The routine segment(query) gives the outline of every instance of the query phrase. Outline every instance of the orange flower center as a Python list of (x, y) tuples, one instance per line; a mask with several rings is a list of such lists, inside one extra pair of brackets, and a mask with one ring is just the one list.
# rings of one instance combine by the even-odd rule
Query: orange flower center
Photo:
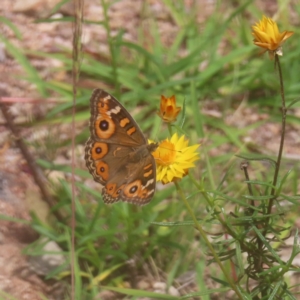
[(158, 164), (165, 166), (172, 164), (175, 160), (176, 154), (176, 152), (174, 144), (169, 141), (165, 140), (166, 141), (161, 142), (159, 146), (153, 154), (154, 158), (155, 158)]

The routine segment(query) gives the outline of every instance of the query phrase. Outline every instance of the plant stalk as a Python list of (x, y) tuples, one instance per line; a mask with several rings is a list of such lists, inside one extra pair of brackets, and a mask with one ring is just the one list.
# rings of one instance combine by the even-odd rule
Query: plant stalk
[[(278, 180), (278, 176), (280, 168), (281, 163), (284, 144), (285, 133), (286, 123), (286, 114), (287, 110), (286, 107), (284, 91), (284, 87), (282, 73), (279, 57), (276, 53), (275, 56), (275, 65), (278, 69), (279, 78), (280, 82), (280, 91), (282, 102), (282, 122), (281, 137), (277, 160), (272, 184), (273, 186), (271, 192), (271, 197), (269, 201), (268, 206), (267, 214), (270, 214), (275, 199), (276, 185)], [(267, 224), (269, 223), (270, 217), (268, 217), (267, 220)]]

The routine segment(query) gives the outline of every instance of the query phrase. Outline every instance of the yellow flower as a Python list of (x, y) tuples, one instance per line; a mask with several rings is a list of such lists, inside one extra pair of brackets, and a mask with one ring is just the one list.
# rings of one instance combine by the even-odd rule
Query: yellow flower
[(160, 181), (164, 184), (171, 182), (175, 180), (180, 179), (187, 175), (188, 169), (194, 167), (194, 163), (193, 162), (199, 159), (199, 153), (196, 151), (200, 144), (197, 144), (192, 146), (188, 146), (188, 140), (186, 140), (184, 135), (179, 138), (176, 132), (172, 137), (161, 142), (156, 150), (152, 154), (156, 160), (157, 172), (157, 176), (156, 180)]
[(176, 99), (174, 95), (169, 98), (167, 98), (162, 95), (161, 96), (160, 109), (157, 114), (166, 122), (171, 122), (176, 121), (176, 119), (180, 111), (181, 111), (181, 107), (176, 107)]
[(282, 49), (281, 47), (285, 40), (295, 33), (291, 31), (284, 31), (281, 33), (279, 32), (277, 24), (271, 19), (264, 16), (261, 21), (252, 26), (253, 31), (252, 34), (254, 37), (254, 44), (260, 47), (265, 49), (265, 51), (269, 51), (270, 58), (272, 59), (275, 54), (282, 55)]

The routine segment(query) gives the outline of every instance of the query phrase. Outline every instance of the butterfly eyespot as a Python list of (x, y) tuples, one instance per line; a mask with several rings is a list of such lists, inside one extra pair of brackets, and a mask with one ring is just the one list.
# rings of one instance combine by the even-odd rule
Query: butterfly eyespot
[(96, 163), (96, 174), (101, 177), (102, 180), (107, 181), (107, 180), (109, 177), (109, 169), (108, 165), (104, 162), (102, 161), (100, 161)]
[(97, 147), (96, 149), (96, 153), (99, 154), (102, 152), (102, 148), (101, 147)]
[(112, 183), (108, 184), (107, 183), (106, 188), (107, 192), (111, 195), (113, 194), (116, 188), (116, 184)]
[(102, 139), (107, 139), (111, 137), (116, 131), (116, 125), (112, 119), (107, 116), (102, 116), (96, 120), (94, 124), (95, 132), (96, 136)]
[(134, 193), (137, 191), (138, 187), (136, 185), (132, 187), (131, 187), (129, 191), (129, 192), (133, 194)]
[(109, 126), (109, 124), (106, 120), (102, 120), (99, 125), (99, 128), (104, 131), (108, 130)]
[(95, 142), (92, 147), (90, 153), (93, 160), (98, 160), (104, 157), (108, 153), (109, 149), (108, 144), (100, 142)]

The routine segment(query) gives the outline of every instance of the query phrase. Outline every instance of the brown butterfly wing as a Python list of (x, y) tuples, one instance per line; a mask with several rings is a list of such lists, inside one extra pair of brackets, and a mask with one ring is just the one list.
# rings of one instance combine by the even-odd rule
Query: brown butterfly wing
[(102, 141), (113, 144), (118, 144), (129, 147), (136, 147), (147, 144), (147, 141), (138, 125), (125, 108), (110, 94), (100, 89), (96, 89), (93, 93), (90, 100), (91, 113), (90, 122), (90, 131), (92, 139), (98, 141)]
[(95, 180), (105, 186), (102, 191), (104, 203), (113, 203), (121, 200), (135, 204), (142, 205), (148, 203), (151, 199), (155, 191), (156, 171), (155, 161), (151, 153), (157, 146), (153, 144), (149, 145), (146, 140), (137, 124), (127, 111), (113, 96), (102, 90), (98, 89), (93, 92), (90, 101), (91, 110), (90, 127), (91, 137), (87, 140), (85, 151), (85, 158), (87, 167)]
[(108, 181), (105, 185), (102, 191), (104, 203), (112, 203), (120, 200), (138, 205), (144, 205), (150, 202), (155, 192), (156, 182), (156, 168), (155, 161), (150, 151), (151, 145), (147, 145), (139, 148), (136, 152), (131, 152), (127, 161), (126, 165), (122, 165), (114, 175)]
[(115, 176), (115, 174), (119, 172), (119, 169), (125, 169), (126, 164), (129, 153), (133, 151), (127, 147), (120, 147), (120, 145), (96, 141), (90, 137), (86, 143), (85, 150), (85, 156), (86, 166), (96, 182), (98, 182), (103, 185), (107, 183), (109, 179)]

